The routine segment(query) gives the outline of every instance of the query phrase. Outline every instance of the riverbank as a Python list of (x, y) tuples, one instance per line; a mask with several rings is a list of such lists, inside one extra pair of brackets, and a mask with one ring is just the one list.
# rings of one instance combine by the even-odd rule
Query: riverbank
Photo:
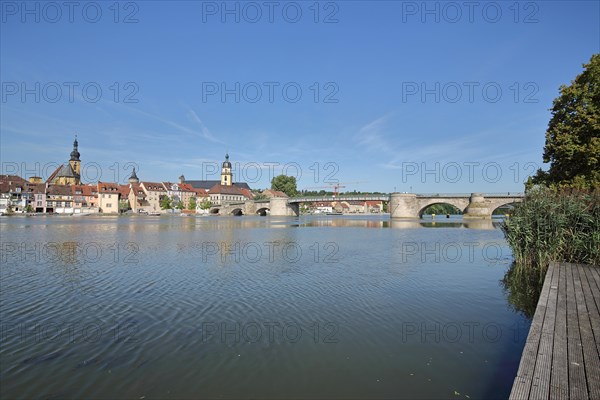
[(504, 222), (503, 229), (507, 242), (513, 250), (515, 260), (517, 267), (537, 271), (541, 280), (545, 275), (546, 269), (550, 261), (591, 264), (596, 265), (600, 264), (600, 193), (560, 192), (549, 189), (539, 189), (528, 194), (523, 202), (515, 207), (511, 216)]

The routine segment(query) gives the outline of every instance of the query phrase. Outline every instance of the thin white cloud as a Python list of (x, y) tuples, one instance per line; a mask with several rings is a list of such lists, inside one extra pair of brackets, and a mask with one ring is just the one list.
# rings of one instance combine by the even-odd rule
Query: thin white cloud
[(225, 143), (221, 140), (215, 137), (205, 125), (199, 117), (196, 112), (190, 109), (189, 109), (188, 113), (188, 117), (190, 117), (192, 121), (194, 121), (199, 126), (201, 131), (200, 132), (203, 138), (212, 142), (224, 144)]
[(361, 127), (356, 137), (358, 146), (364, 149), (365, 147), (368, 151), (381, 152), (385, 154), (391, 154), (393, 150), (390, 144), (390, 140), (385, 137), (384, 130), (390, 118), (391, 114), (387, 114), (372, 121)]

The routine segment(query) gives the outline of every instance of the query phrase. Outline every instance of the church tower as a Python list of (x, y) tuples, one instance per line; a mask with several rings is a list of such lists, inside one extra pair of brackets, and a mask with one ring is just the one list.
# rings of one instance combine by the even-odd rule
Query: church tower
[(227, 186), (231, 186), (232, 185), (232, 181), (231, 164), (229, 160), (229, 155), (227, 154), (226, 153), (225, 160), (222, 164), (221, 181), (221, 185)]
[(80, 154), (78, 150), (78, 145), (77, 136), (75, 136), (73, 147), (68, 164), (64, 164), (57, 167), (57, 168), (50, 176), (47, 180), (47, 183), (61, 185), (81, 185), (81, 167)]
[(132, 171), (132, 173), (127, 181), (131, 184), (135, 184), (139, 183), (139, 178), (138, 178), (134, 167)]
[(73, 145), (73, 149), (71, 153), (70, 154), (70, 159), (69, 163), (74, 174), (75, 174), (76, 180), (75, 184), (80, 184), (80, 176), (81, 170), (80, 165), (81, 163), (80, 158), (80, 154), (78, 151), (78, 145), (77, 136), (75, 136), (75, 139)]

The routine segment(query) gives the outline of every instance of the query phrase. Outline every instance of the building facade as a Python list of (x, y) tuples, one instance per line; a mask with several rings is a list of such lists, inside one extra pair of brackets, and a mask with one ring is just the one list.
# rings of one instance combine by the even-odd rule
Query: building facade
[(144, 181), (139, 184), (145, 194), (145, 204), (141, 211), (150, 212), (167, 212), (160, 208), (160, 203), (163, 197), (167, 196), (167, 192), (165, 188), (162, 183), (158, 182), (146, 182)]
[(99, 180), (98, 185), (98, 202), (99, 212), (104, 213), (115, 214), (119, 214), (119, 199), (120, 195), (119, 186), (117, 183), (100, 182)]

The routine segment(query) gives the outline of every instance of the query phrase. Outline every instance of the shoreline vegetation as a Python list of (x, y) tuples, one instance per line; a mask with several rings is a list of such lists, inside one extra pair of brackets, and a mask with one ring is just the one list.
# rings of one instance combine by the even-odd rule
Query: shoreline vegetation
[(600, 191), (585, 192), (551, 189), (542, 187), (526, 195), (525, 200), (514, 208), (510, 217), (502, 223), (501, 228), (507, 241), (513, 252), (514, 261), (501, 282), (509, 303), (514, 310), (520, 312), (528, 319), (532, 319), (536, 310), (546, 272), (551, 261), (600, 265)]
[(504, 221), (502, 228), (506, 239), (513, 252), (516, 270), (536, 271), (539, 279), (543, 280), (549, 261), (591, 264), (600, 265), (600, 191), (587, 192), (565, 189), (561, 190), (539, 187), (527, 194), (525, 200), (514, 208), (510, 218)]

